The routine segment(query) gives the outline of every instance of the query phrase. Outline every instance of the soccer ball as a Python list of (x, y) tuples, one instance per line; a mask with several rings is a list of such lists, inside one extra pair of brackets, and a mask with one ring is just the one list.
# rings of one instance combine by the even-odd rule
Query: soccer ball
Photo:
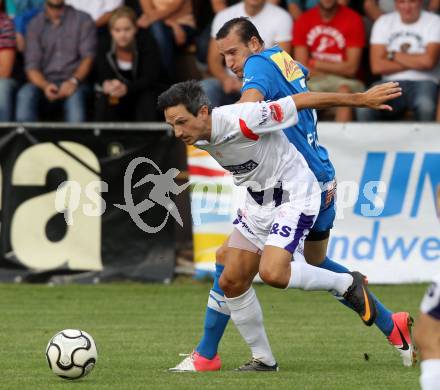
[(66, 329), (53, 336), (49, 342), (46, 349), (46, 357), (50, 368), (55, 374), (65, 379), (78, 379), (90, 373), (96, 364), (97, 358), (97, 351), (95, 343), (92, 337), (84, 331), (71, 329)]

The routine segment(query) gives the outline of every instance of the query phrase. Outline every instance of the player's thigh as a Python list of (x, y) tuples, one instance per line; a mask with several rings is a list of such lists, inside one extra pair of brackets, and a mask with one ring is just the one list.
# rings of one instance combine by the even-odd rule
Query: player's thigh
[(328, 242), (328, 238), (314, 241), (305, 240), (304, 245), (304, 255), (306, 262), (312, 265), (318, 266), (325, 260), (327, 252)]
[(414, 332), (414, 336), (415, 342), (419, 350), (422, 360), (433, 359), (440, 359), (440, 320), (437, 319), (426, 313), (421, 313), (415, 325)]
[(228, 247), (229, 236), (223, 243), (216, 251), (216, 264), (225, 265), (226, 258), (226, 254)]
[(235, 297), (240, 295), (247, 291), (250, 287), (254, 278), (257, 273), (259, 268), (260, 255), (261, 254), (242, 249), (228, 247), (225, 259), (225, 267), (219, 281), (220, 286), (227, 297)]

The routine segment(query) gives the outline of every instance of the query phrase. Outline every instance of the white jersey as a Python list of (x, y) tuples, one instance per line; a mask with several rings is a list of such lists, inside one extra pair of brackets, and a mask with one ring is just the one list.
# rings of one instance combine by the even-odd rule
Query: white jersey
[(298, 121), (298, 114), (293, 98), (289, 96), (273, 102), (243, 103), (220, 107), (213, 110), (211, 136), (210, 142), (198, 142), (196, 146), (205, 150), (225, 168), (231, 172), (236, 185), (246, 186), (248, 190), (243, 207), (238, 210), (234, 226), (243, 236), (261, 250), (267, 245), (280, 247), (293, 254), (301, 245), (314, 223), (319, 212), (321, 200), (321, 190), (315, 176), (308, 166), (303, 156), (285, 136), (283, 129), (295, 125)]
[(295, 186), (299, 183), (313, 185), (318, 182), (301, 153), (286, 138), (282, 129), (295, 125), (298, 121), (298, 113), (293, 99), (289, 96), (273, 102), (241, 103), (215, 108), (212, 113), (212, 130), (210, 142), (204, 141), (196, 143), (196, 146), (207, 151), (221, 166), (232, 173), (235, 185), (243, 185), (254, 191), (259, 191), (275, 187), (280, 181), (284, 188)]

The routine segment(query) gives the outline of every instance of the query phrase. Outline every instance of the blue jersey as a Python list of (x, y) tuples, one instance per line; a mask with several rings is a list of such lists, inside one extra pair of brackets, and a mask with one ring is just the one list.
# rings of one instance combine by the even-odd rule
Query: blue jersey
[[(276, 100), (294, 94), (308, 91), (306, 81), (308, 70), (299, 63), (295, 62), (287, 53), (277, 46), (248, 57), (244, 65), (244, 71), (242, 93), (249, 89), (256, 89), (263, 95), (265, 100)], [(288, 139), (304, 157), (319, 182), (325, 183), (334, 179), (335, 171), (325, 148), (319, 145), (316, 127), (317, 118), (315, 110), (306, 109), (299, 112), (299, 120), (297, 125), (285, 129), (284, 132)]]

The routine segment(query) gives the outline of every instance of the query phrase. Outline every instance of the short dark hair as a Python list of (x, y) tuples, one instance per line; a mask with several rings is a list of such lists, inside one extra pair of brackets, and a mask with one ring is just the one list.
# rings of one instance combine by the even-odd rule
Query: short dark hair
[(237, 34), (242, 42), (246, 44), (250, 41), (252, 37), (256, 37), (261, 45), (264, 45), (264, 42), (254, 24), (246, 17), (240, 17), (229, 20), (225, 23), (216, 34), (216, 40), (222, 39), (226, 37), (234, 28)]
[(206, 94), (197, 80), (190, 80), (182, 82), (173, 85), (159, 96), (158, 101), (158, 108), (161, 112), (170, 107), (173, 107), (181, 104), (185, 106), (188, 111), (193, 115), (196, 116), (202, 106), (207, 105), (210, 113), (211, 111), (211, 104)]

